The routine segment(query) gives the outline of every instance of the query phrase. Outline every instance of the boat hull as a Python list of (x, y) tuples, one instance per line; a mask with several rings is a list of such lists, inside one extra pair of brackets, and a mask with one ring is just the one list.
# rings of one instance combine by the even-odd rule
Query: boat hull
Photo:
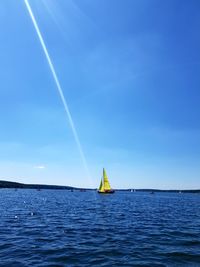
[(116, 191), (112, 190), (108, 190), (102, 191), (98, 190), (98, 193), (103, 194), (112, 194)]

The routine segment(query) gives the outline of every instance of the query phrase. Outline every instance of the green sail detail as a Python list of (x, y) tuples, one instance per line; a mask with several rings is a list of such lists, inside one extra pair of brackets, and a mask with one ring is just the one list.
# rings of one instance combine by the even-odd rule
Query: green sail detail
[(104, 189), (102, 179), (101, 180), (99, 188), (99, 191), (104, 191)]

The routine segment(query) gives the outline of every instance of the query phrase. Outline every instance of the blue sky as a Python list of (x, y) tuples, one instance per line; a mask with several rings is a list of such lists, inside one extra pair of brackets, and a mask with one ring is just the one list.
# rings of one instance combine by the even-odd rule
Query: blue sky
[(95, 0), (29, 0), (55, 68), (75, 124), (86, 158), (92, 179), (88, 179), (66, 115), (45, 57), (31, 20), (23, 1), (3, 0), (0, 5), (0, 22), (1, 26), (0, 43), (0, 75), (1, 79), (0, 98), (0, 179), (30, 183), (42, 183), (94, 187), (98, 187), (101, 176), (102, 166), (106, 168), (113, 188), (200, 188), (200, 104), (200, 37), (199, 33), (200, 23), (200, 2), (196, 0), (187, 1), (131, 0)]

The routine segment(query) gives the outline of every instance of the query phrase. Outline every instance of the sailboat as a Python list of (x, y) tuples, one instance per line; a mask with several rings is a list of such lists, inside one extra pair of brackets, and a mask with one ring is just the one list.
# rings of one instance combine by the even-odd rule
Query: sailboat
[(103, 169), (103, 176), (101, 180), (99, 188), (98, 193), (101, 193), (108, 194), (116, 192), (112, 189), (111, 188), (106, 172), (104, 168)]

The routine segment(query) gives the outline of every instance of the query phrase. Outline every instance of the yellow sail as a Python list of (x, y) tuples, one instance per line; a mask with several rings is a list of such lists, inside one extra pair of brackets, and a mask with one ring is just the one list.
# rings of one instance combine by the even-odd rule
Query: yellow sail
[(113, 193), (116, 192), (112, 189), (111, 188), (107, 175), (105, 169), (103, 169), (103, 176), (101, 180), (99, 188), (98, 193), (107, 193), (105, 194), (110, 193), (108, 194)]
[(111, 190), (111, 187), (109, 182), (108, 179), (105, 169), (103, 169), (103, 182), (104, 190)]

